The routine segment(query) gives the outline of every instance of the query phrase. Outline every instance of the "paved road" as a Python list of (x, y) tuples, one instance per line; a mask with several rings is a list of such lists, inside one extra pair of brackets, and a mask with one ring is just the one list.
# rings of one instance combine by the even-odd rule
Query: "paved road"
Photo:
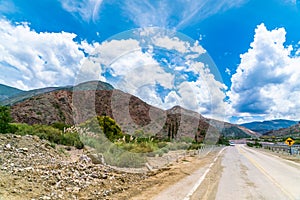
[(223, 170), (217, 190), (216, 199), (219, 200), (246, 199), (264, 199), (277, 200), (293, 199), (300, 200), (300, 165), (280, 158), (272, 155), (260, 152), (254, 149), (249, 148), (242, 145), (238, 145), (226, 149), (222, 161)]

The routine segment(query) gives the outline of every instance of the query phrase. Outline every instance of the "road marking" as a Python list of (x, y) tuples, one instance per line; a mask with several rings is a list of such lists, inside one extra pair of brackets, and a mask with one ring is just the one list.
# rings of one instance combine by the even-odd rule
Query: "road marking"
[(222, 152), (226, 149), (228, 148), (226, 147), (222, 149), (217, 155), (213, 161), (209, 166), (208, 168), (196, 183), (190, 191), (185, 197), (183, 200), (190, 200), (191, 197), (201, 184), (204, 180), (206, 176), (210, 171), (212, 167), (215, 163)]
[[(295, 167), (300, 167), (300, 164), (295, 162), (295, 161), (288, 160), (281, 157), (277, 155), (272, 154), (272, 153), (260, 150), (258, 150), (254, 152), (259, 153), (263, 155), (265, 155), (271, 157), (273, 157), (279, 160), (284, 163), (284, 162), (297, 166)], [(247, 151), (254, 151), (248, 147), (243, 146), (245, 147), (242, 148), (249, 150)]]
[(291, 194), (287, 191), (273, 178), (267, 173), (265, 169), (261, 166), (253, 159), (247, 155), (246, 156), (246, 152), (239, 147), (237, 147), (238, 150), (240, 154), (241, 154), (251, 162), (259, 171), (263, 174), (273, 183), (290, 199), (292, 200), (295, 199)]

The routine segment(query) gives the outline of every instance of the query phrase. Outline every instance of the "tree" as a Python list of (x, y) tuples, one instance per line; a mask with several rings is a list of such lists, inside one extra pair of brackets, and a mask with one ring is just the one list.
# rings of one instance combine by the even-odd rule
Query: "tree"
[(16, 129), (18, 129), (14, 126), (9, 124), (12, 120), (10, 113), (10, 112), (9, 108), (4, 106), (0, 106), (0, 133), (12, 133), (16, 132)]
[(126, 136), (122, 133), (121, 129), (117, 123), (111, 118), (107, 116), (98, 116), (97, 118), (100, 126), (102, 129), (105, 135), (109, 140), (114, 141), (121, 138), (121, 137)]

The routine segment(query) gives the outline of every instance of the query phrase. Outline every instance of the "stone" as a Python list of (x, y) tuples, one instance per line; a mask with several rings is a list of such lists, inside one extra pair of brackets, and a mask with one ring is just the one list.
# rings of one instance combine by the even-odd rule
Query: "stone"
[(91, 162), (91, 158), (86, 155), (83, 155), (79, 157), (79, 162), (86, 163), (90, 163)]
[(89, 154), (87, 155), (91, 160), (93, 164), (100, 164), (105, 165), (104, 157), (103, 155), (98, 153), (99, 154)]
[(12, 145), (8, 143), (8, 144), (5, 145), (5, 149), (8, 150), (9, 150), (13, 147), (10, 146)]

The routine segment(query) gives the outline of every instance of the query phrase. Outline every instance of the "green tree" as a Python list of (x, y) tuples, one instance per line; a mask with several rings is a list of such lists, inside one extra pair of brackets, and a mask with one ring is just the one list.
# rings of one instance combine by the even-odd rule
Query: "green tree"
[(10, 113), (10, 112), (9, 108), (4, 106), (0, 106), (0, 133), (12, 133), (16, 132), (16, 127), (10, 124), (9, 124), (12, 120)]
[(121, 129), (117, 123), (111, 118), (107, 116), (98, 116), (97, 118), (100, 126), (102, 129), (105, 135), (109, 140), (114, 141), (126, 135), (122, 133)]

